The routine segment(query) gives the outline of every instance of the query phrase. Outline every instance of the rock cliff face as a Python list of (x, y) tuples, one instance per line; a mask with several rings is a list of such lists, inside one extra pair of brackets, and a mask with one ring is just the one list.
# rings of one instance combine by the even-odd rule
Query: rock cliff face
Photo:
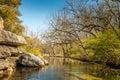
[(23, 45), (27, 44), (25, 40), (22, 36), (19, 36), (15, 34), (8, 31), (2, 30), (0, 30), (0, 44), (3, 45), (17, 46)]
[(15, 64), (11, 64), (13, 63), (9, 61), (8, 58), (8, 57), (15, 56), (16, 56), (23, 53), (23, 50), (19, 49), (18, 46), (23, 45), (27, 44), (26, 43), (25, 39), (21, 36), (17, 36), (17, 35), (8, 31), (2, 30), (0, 30), (0, 73), (3, 69), (4, 72), (4, 70), (8, 70), (13, 67), (15, 67)]
[(19, 36), (11, 32), (3, 30), (4, 28), (3, 24), (3, 20), (1, 16), (0, 18), (0, 74), (5, 73), (10, 73), (8, 72), (12, 73), (9, 71), (12, 71), (12, 68), (15, 67), (16, 64), (15, 63), (16, 58), (15, 57), (14, 62), (10, 61), (11, 59), (8, 57), (16, 56), (23, 53), (23, 50), (22, 50), (17, 47), (23, 45), (27, 44), (26, 40), (21, 36)]
[(15, 55), (23, 53), (23, 50), (19, 49), (18, 46), (23, 45), (27, 44), (26, 43), (25, 39), (21, 36), (17, 36), (17, 35), (8, 31), (2, 30), (0, 30), (0, 59), (7, 59), (5, 58), (12, 56), (10, 55)]
[(12, 46), (0, 45), (0, 59), (6, 59), (8, 57), (12, 56), (16, 56), (23, 53), (23, 50), (22, 50), (18, 48), (13, 46), (12, 48)]
[(1, 30), (4, 29), (3, 22), (3, 20), (1, 16), (0, 17), (0, 28)]
[[(16, 67), (17, 61), (20, 62), (18, 63), (24, 66), (30, 66), (34, 67), (32, 66), (37, 67), (35, 66), (40, 67), (44, 66), (49, 63), (42, 57), (39, 57), (32, 54), (28, 53), (27, 52), (22, 50), (18, 48), (18, 46), (25, 45), (27, 44), (26, 40), (21, 36), (19, 36), (11, 32), (3, 30), (4, 29), (3, 22), (2, 18), (0, 16), (0, 75), (2, 74), (5, 73), (6, 76), (6, 73), (12, 73), (10, 72), (14, 70), (11, 70)], [(1, 75), (0, 78), (0, 80), (1, 80)]]

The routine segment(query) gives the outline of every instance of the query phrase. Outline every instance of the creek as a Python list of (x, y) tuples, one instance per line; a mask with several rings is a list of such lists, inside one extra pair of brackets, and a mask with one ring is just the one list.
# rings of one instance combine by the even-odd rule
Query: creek
[(48, 62), (49, 60), (49, 65), (43, 68), (39, 68), (41, 69), (30, 67), (32, 68), (24, 67), (25, 68), (21, 67), (16, 68), (16, 71), (10, 76), (8, 80), (120, 80), (120, 70), (115, 70), (105, 66), (99, 64), (95, 64), (83, 62), (75, 60), (70, 59), (56, 58), (47, 58)]

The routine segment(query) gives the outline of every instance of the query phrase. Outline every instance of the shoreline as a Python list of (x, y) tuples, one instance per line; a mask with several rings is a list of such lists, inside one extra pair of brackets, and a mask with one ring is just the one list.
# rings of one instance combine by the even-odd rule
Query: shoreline
[[(84, 62), (92, 64), (98, 64), (108, 67), (112, 69), (116, 69), (120, 70), (120, 65), (118, 66), (113, 65), (115, 64), (109, 63), (103, 63), (100, 61), (91, 61), (84, 58), (84, 59), (77, 58), (73, 57), (65, 57), (67, 60), (67, 58), (70, 59)], [(60, 58), (65, 58), (62, 56), (43, 56), (45, 57), (49, 57)]]

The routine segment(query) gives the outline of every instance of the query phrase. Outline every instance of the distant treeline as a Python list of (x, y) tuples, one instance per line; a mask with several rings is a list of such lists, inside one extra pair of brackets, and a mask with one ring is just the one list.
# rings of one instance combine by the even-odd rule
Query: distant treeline
[(52, 56), (62, 55), (65, 57), (75, 57), (85, 59), (87, 59), (91, 61), (99, 61), (105, 64), (112, 64), (116, 66), (119, 66), (120, 64), (120, 4), (119, 0), (113, 1), (115, 0), (65, 0), (67, 5), (59, 11), (53, 14), (50, 20), (49, 21), (50, 29), (44, 34), (43, 35), (45, 45), (44, 52), (49, 54)]

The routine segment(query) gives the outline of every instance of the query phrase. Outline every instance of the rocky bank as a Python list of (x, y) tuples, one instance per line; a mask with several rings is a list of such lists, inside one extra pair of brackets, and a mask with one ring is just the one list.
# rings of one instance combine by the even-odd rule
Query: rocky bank
[(7, 31), (4, 30), (3, 21), (1, 17), (0, 18), (0, 80), (1, 80), (1, 75), (6, 74), (4, 75), (9, 74), (11, 74), (13, 70), (13, 68), (18, 67), (15, 65), (19, 64), (23, 66), (41, 67), (46, 65), (47, 64), (49, 63), (42, 57), (39, 57), (27, 52), (23, 50), (18, 48), (18, 46), (26, 45), (27, 43), (25, 39), (23, 38), (25, 37), (19, 36), (11, 32)]

